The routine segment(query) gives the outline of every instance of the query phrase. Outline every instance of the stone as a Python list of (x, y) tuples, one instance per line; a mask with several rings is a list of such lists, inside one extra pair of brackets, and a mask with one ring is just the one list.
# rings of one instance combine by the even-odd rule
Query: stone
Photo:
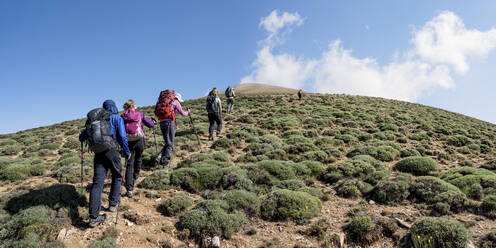
[(212, 243), (211, 243), (213, 248), (220, 248), (220, 238), (218, 236), (214, 236), (212, 239)]
[(67, 229), (65, 228), (63, 228), (59, 233), (57, 237), (58, 242), (59, 241), (63, 241), (65, 238), (67, 233)]

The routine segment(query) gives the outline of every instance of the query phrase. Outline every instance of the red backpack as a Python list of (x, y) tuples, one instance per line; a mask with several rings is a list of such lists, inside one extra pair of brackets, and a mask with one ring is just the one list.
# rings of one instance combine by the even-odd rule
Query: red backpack
[(165, 90), (161, 91), (154, 111), (155, 114), (159, 120), (168, 119), (174, 120), (174, 124), (176, 118), (175, 114), (172, 110), (172, 102), (175, 98), (175, 94), (173, 90)]

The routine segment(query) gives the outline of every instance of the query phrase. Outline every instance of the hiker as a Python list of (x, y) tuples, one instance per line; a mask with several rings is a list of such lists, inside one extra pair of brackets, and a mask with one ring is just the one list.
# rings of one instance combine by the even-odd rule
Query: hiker
[(220, 137), (220, 135), (222, 127), (222, 108), (221, 101), (218, 95), (217, 89), (215, 88), (214, 87), (207, 97), (206, 109), (208, 113), (208, 117), (210, 125), (209, 128), (209, 141), (213, 141), (213, 137), (214, 123), (217, 123), (217, 127), (216, 134), (217, 137)]
[(235, 100), (234, 98), (236, 97), (234, 90), (231, 86), (228, 86), (228, 87), (225, 92), (225, 96), (227, 97), (227, 112), (228, 114), (232, 113), (233, 108)]
[(176, 93), (172, 90), (165, 90), (160, 93), (154, 112), (160, 122), (160, 126), (163, 136), (165, 144), (162, 150), (157, 156), (156, 160), (159, 165), (164, 165), (170, 168), (174, 168), (176, 166), (172, 164), (171, 165), (170, 161), (174, 146), (175, 129), (176, 121), (176, 111), (183, 116), (188, 116), (190, 111), (184, 111), (181, 106), (180, 102), (183, 102), (181, 94)]
[(111, 187), (109, 197), (109, 211), (115, 212), (119, 206), (121, 189), (122, 177), (121, 170), (122, 172), (121, 159), (119, 149), (119, 144), (122, 149), (128, 161), (131, 157), (126, 136), (126, 132), (123, 119), (117, 114), (118, 110), (113, 100), (106, 100), (103, 104), (103, 108), (98, 108), (89, 112), (87, 116), (86, 129), (80, 134), (79, 139), (82, 142), (88, 139), (90, 148), (95, 153), (94, 162), (94, 168), (93, 183), (91, 187), (89, 206), (90, 227), (94, 227), (105, 222), (107, 216), (104, 214), (100, 215), (101, 203), (101, 196), (107, 172), (110, 170), (112, 177)]
[(299, 101), (301, 102), (302, 100), (303, 93), (301, 89), (300, 89), (297, 94), (298, 94)]
[(125, 180), (126, 196), (130, 199), (133, 195), (134, 184), (138, 179), (142, 164), (142, 156), (145, 146), (145, 136), (143, 126), (144, 125), (150, 128), (154, 128), (154, 123), (146, 117), (143, 113), (136, 110), (136, 103), (132, 100), (128, 100), (123, 106), (125, 111), (120, 115), (124, 121), (126, 131), (126, 135), (128, 142), (128, 146), (131, 153), (131, 158), (127, 161), (126, 166)]

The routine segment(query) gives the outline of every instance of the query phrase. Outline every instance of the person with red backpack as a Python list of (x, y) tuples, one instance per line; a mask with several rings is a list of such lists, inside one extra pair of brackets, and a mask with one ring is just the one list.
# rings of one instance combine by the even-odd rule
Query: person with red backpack
[(125, 111), (120, 115), (124, 121), (126, 131), (126, 135), (128, 142), (128, 146), (131, 153), (131, 158), (127, 161), (126, 166), (125, 181), (126, 195), (130, 199), (133, 195), (134, 184), (138, 179), (142, 164), (142, 156), (145, 146), (145, 137), (143, 125), (153, 129), (155, 123), (150, 120), (141, 112), (136, 109), (136, 103), (132, 100), (128, 100), (123, 106)]
[(174, 168), (176, 166), (172, 164), (171, 165), (170, 161), (174, 146), (176, 111), (183, 116), (188, 116), (190, 111), (184, 111), (181, 106), (180, 102), (183, 102), (182, 97), (179, 93), (175, 93), (174, 91), (169, 89), (161, 91), (154, 112), (160, 122), (160, 126), (163, 136), (165, 144), (161, 151), (157, 156), (156, 160), (159, 165), (164, 165), (170, 168)]

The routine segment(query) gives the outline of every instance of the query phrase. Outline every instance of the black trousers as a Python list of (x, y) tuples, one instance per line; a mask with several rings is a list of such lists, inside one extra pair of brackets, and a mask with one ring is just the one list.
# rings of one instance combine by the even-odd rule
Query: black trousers
[(103, 189), (104, 183), (108, 170), (110, 170), (112, 176), (112, 180), (110, 193), (109, 198), (109, 205), (114, 206), (118, 205), (120, 201), (121, 192), (122, 176), (121, 171), (122, 171), (120, 154), (116, 149), (111, 149), (103, 153), (95, 154), (94, 163), (94, 171), (93, 182), (90, 193), (89, 212), (90, 218), (97, 218), (99, 214), (101, 207), (101, 196)]
[(139, 140), (130, 142), (128, 144), (131, 154), (131, 158), (127, 161), (126, 165), (125, 182), (125, 186), (127, 191), (131, 191), (134, 189), (135, 181), (138, 179), (142, 165), (142, 156), (144, 149), (144, 137)]
[(161, 151), (161, 155), (164, 160), (163, 160), (165, 165), (169, 164), (172, 154), (174, 146), (175, 131), (174, 122), (172, 121), (162, 121), (161, 123), (160, 121), (160, 126), (165, 144)]
[(216, 133), (218, 136), (221, 132), (222, 126), (222, 121), (220, 113), (216, 112), (212, 113), (208, 113), (208, 117), (210, 125), (209, 128), (209, 137), (211, 137), (213, 136), (214, 124), (217, 123), (217, 129)]

